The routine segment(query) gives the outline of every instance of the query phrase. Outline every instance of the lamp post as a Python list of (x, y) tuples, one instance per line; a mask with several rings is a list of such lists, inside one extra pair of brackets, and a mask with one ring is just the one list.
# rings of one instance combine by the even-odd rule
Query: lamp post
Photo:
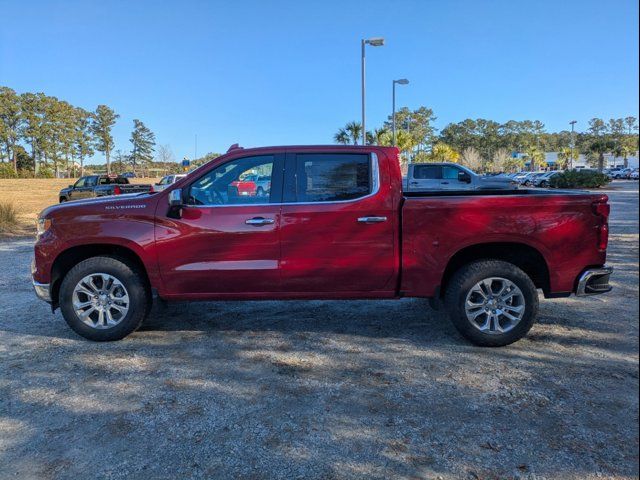
[(405, 85), (409, 84), (409, 81), (406, 79), (399, 79), (397, 80), (393, 80), (392, 89), (392, 145), (396, 147), (396, 120), (395, 115), (396, 111), (395, 106), (395, 90), (396, 84)]
[(366, 45), (370, 45), (374, 47), (383, 46), (384, 44), (384, 38), (373, 38), (369, 39), (361, 39), (361, 81), (362, 103), (362, 144), (366, 145), (365, 103), (366, 98), (365, 79), (365, 55)]
[(572, 170), (573, 168), (574, 146), (575, 147), (574, 126), (578, 122), (574, 120), (569, 122), (571, 126), (571, 141), (570, 152), (569, 169)]

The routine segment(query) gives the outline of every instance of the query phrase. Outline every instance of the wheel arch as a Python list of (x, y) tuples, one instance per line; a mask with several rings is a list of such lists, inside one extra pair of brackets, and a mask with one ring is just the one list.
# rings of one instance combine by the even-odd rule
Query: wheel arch
[(548, 265), (545, 258), (539, 250), (527, 244), (515, 242), (493, 242), (489, 243), (476, 244), (463, 248), (454, 254), (449, 260), (443, 274), (440, 289), (440, 296), (442, 297), (453, 274), (463, 266), (471, 262), (479, 260), (502, 260), (513, 264), (525, 272), (532, 280), (536, 287), (542, 289), (546, 296), (550, 290), (550, 277)]
[(82, 261), (92, 257), (101, 256), (109, 256), (120, 259), (126, 263), (133, 266), (143, 274), (144, 280), (148, 287), (151, 288), (151, 284), (147, 270), (144, 263), (138, 254), (132, 249), (122, 245), (101, 243), (99, 244), (92, 244), (80, 245), (68, 248), (59, 254), (54, 261), (51, 268), (51, 297), (52, 305), (55, 309), (58, 305), (60, 286), (67, 272), (77, 264)]

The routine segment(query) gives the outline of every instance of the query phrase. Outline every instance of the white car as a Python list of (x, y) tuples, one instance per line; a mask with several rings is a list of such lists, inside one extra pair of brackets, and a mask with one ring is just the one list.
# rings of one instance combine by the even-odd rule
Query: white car
[(164, 177), (157, 183), (153, 185), (153, 191), (158, 192), (163, 190), (177, 181), (187, 176), (184, 174), (174, 174), (172, 175), (168, 175)]
[(562, 172), (560, 171), (549, 171), (535, 178), (533, 181), (534, 186), (543, 188), (547, 188), (549, 186), (550, 180), (552, 177)]
[(630, 179), (635, 180), (639, 180), (639, 171), (640, 170), (636, 169), (631, 173), (630, 178)]

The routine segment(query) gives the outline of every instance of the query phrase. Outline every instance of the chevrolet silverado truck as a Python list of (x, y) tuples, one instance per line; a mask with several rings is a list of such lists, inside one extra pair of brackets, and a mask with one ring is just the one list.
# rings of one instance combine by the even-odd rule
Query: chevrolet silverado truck
[(131, 193), (147, 192), (152, 190), (152, 185), (136, 184), (130, 184), (126, 177), (115, 175), (90, 175), (79, 178), (75, 183), (61, 190), (59, 194), (59, 204), (68, 201), (88, 198)]
[[(95, 341), (119, 340), (137, 329), (149, 313), (154, 296), (167, 300), (398, 299), (404, 297), (426, 297), (444, 304), (455, 327), (471, 342), (485, 346), (505, 346), (523, 337), (533, 325), (538, 311), (539, 290), (545, 298), (589, 295), (608, 292), (611, 269), (605, 265), (608, 236), (609, 198), (601, 193), (525, 190), (403, 192), (398, 150), (394, 147), (364, 146), (293, 146), (246, 149), (234, 147), (161, 192), (96, 198), (48, 207), (39, 216), (32, 275), (37, 296), (51, 304), (53, 312), (59, 307), (68, 325), (80, 335)], [(253, 172), (269, 176), (271, 187), (267, 196), (244, 195), (231, 185)]]

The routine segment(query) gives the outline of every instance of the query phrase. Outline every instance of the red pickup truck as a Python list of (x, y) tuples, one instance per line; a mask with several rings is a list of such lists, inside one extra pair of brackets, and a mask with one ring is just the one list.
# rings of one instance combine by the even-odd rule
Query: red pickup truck
[[(397, 148), (368, 146), (292, 146), (249, 149), (236, 147), (160, 192), (92, 199), (53, 206), (40, 213), (32, 274), (37, 295), (60, 309), (69, 326), (80, 335), (96, 341), (119, 340), (138, 328), (149, 312), (154, 294), (165, 300), (264, 299), (388, 299), (404, 297), (427, 297), (443, 302), (458, 330), (470, 341), (485, 346), (502, 346), (518, 340), (528, 332), (537, 316), (539, 289), (546, 298), (608, 293), (611, 268), (605, 266), (609, 208), (606, 194), (535, 190), (403, 192)], [(271, 177), (268, 196), (242, 195), (230, 185), (252, 172)]]

